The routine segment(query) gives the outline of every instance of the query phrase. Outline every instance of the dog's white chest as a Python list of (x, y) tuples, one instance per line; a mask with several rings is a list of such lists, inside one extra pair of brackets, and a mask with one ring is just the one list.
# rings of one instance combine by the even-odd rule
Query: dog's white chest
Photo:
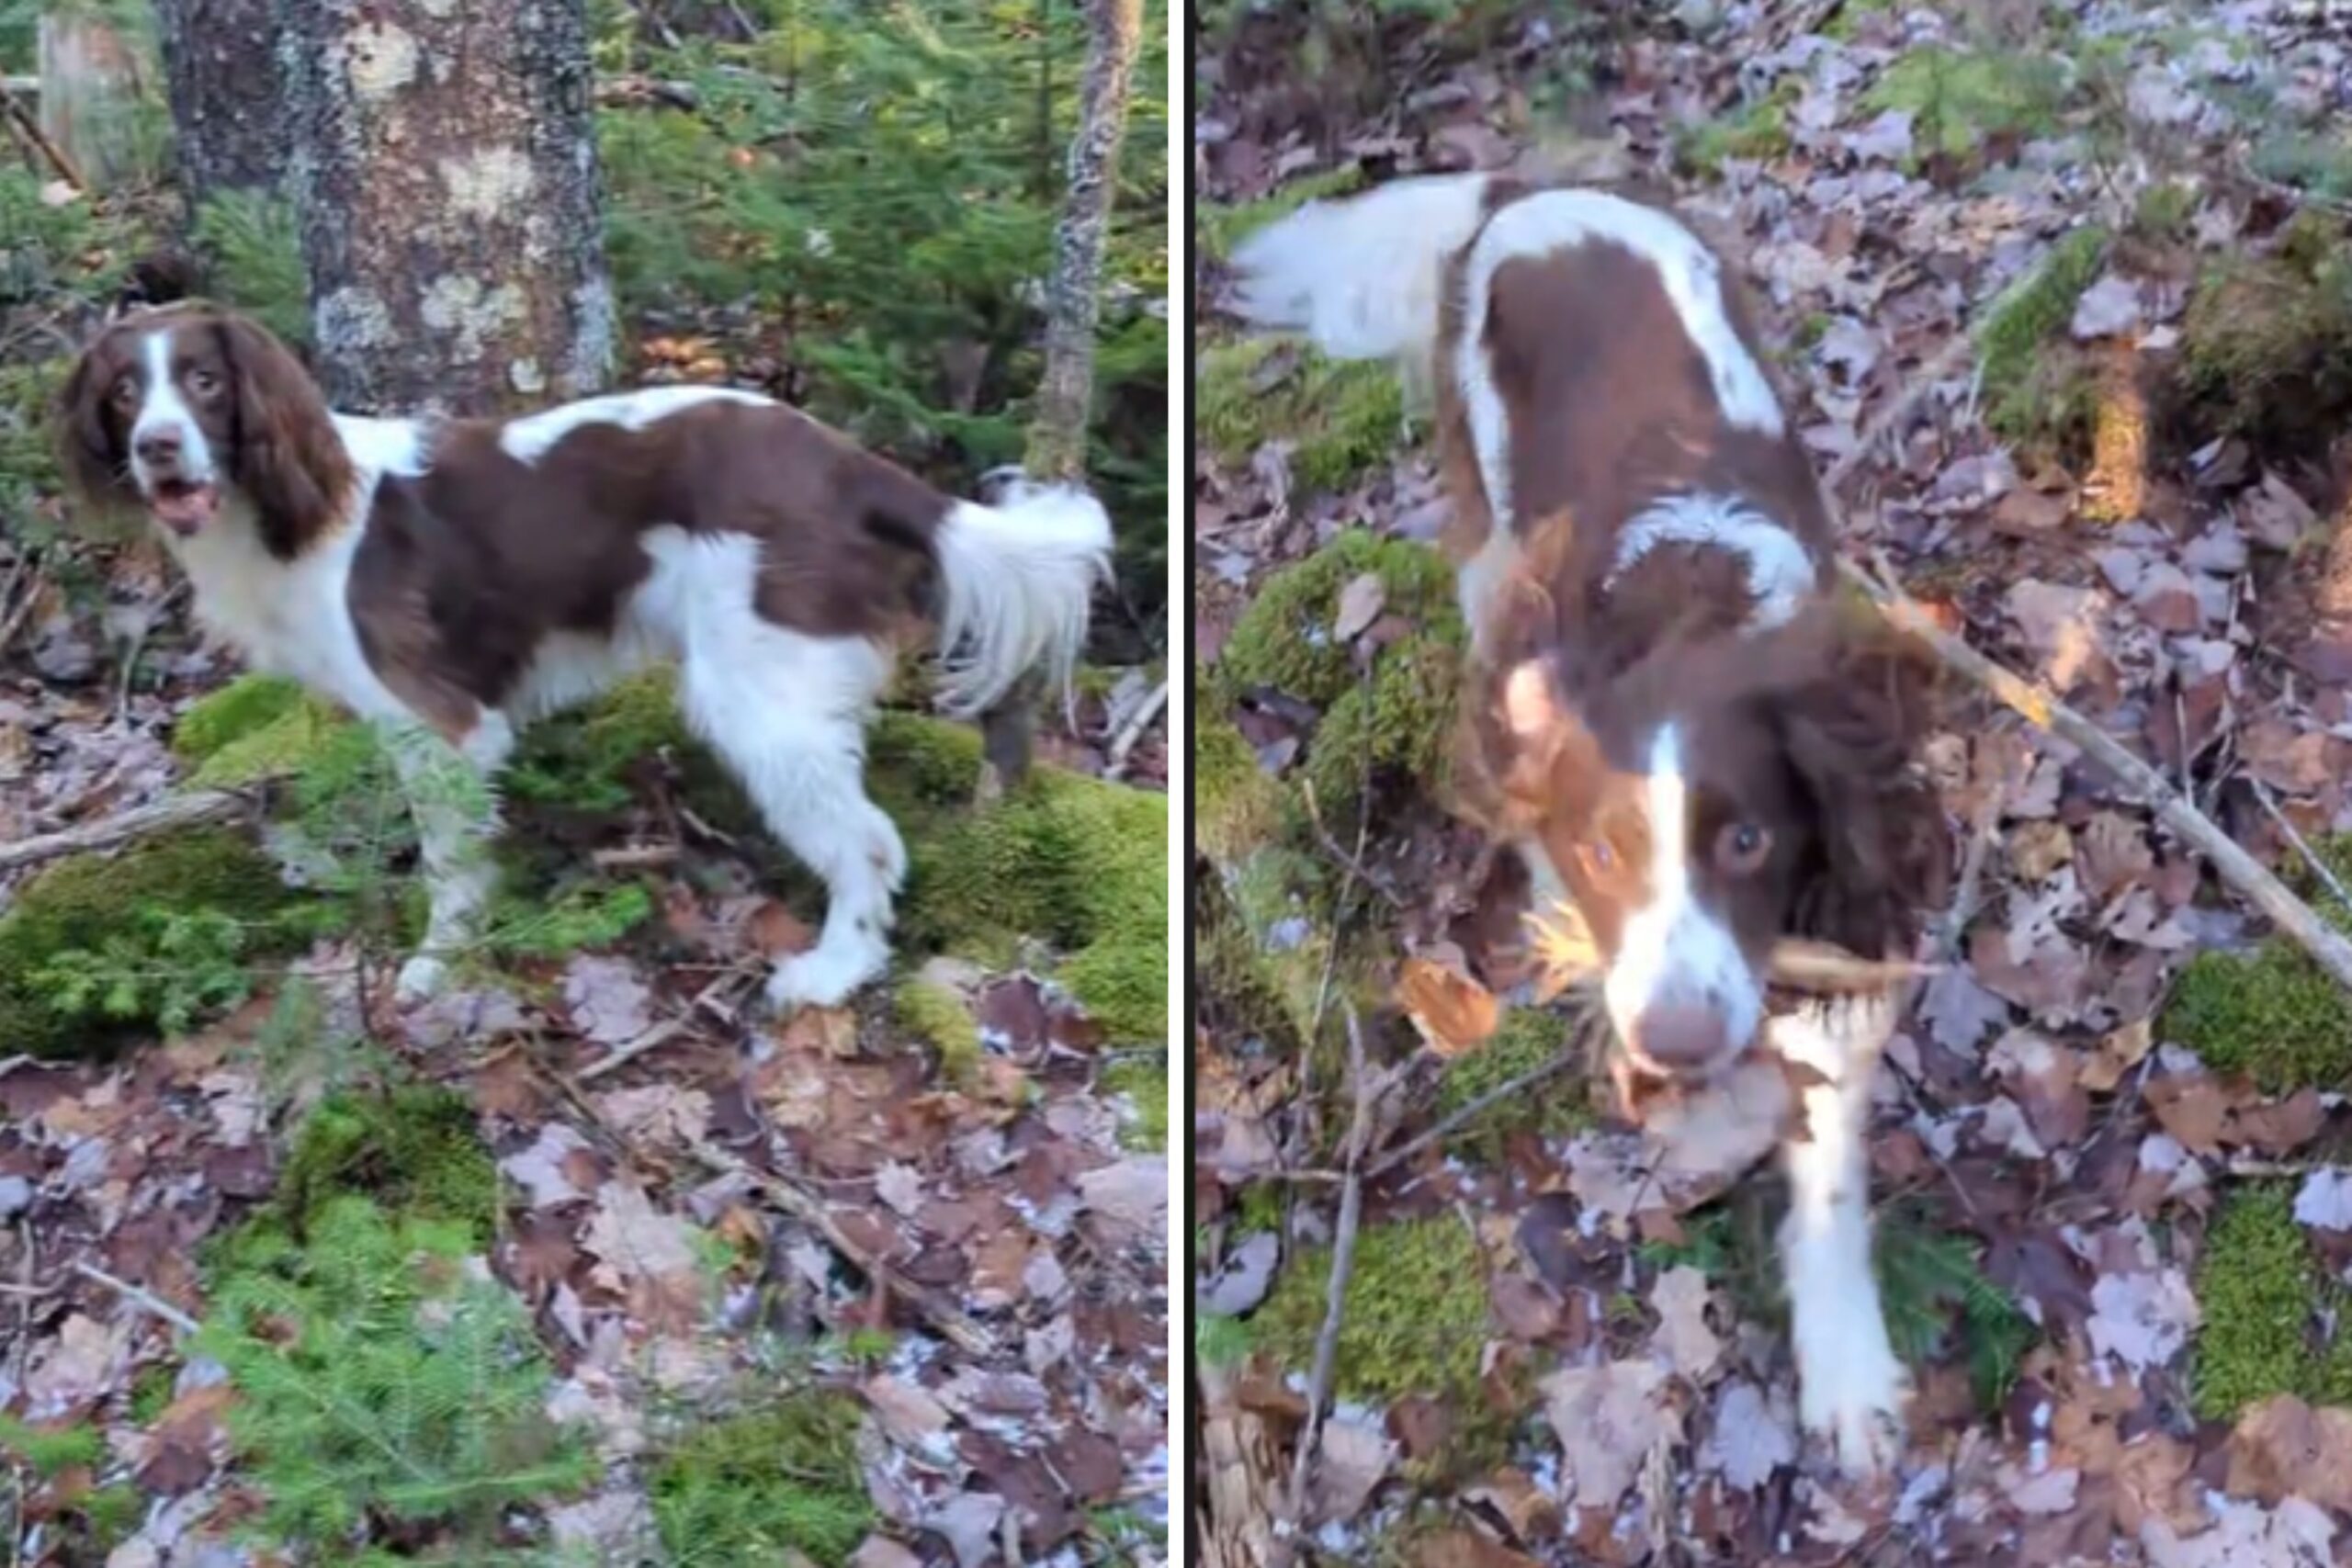
[(234, 526), (211, 526), (193, 539), (174, 542), (174, 551), (189, 578), (197, 617), (208, 629), (236, 649), (253, 671), (293, 679), (364, 716), (383, 716), (398, 706), (360, 649), (347, 599), (351, 562), (358, 542), (358, 530), (345, 530), (317, 543), (292, 563), (277, 561), (261, 547), (257, 536), (239, 519)]

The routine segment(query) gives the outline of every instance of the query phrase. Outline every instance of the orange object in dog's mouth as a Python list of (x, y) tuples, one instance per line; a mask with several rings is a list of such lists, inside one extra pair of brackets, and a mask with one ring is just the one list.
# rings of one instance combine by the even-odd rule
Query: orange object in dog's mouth
[(154, 518), (183, 537), (192, 536), (217, 514), (220, 498), (217, 487), (208, 483), (195, 483), (179, 479), (165, 479), (156, 482), (148, 495), (150, 510)]

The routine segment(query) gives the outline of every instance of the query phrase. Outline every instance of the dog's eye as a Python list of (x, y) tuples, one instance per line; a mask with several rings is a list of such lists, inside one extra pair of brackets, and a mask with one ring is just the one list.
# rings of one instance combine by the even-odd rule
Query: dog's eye
[(139, 384), (135, 376), (125, 374), (112, 387), (109, 393), (110, 400), (119, 407), (128, 408), (135, 404), (140, 393)]
[(1717, 833), (1713, 857), (1721, 868), (1731, 874), (1747, 874), (1761, 867), (1771, 850), (1771, 835), (1768, 829), (1753, 822), (1735, 821), (1724, 825)]
[(190, 390), (199, 397), (209, 399), (215, 395), (220, 389), (221, 383), (217, 374), (208, 369), (198, 368), (190, 373), (188, 380)]
[(1606, 840), (1597, 840), (1578, 846), (1577, 852), (1589, 875), (1598, 876), (1613, 869), (1616, 863), (1616, 855)]

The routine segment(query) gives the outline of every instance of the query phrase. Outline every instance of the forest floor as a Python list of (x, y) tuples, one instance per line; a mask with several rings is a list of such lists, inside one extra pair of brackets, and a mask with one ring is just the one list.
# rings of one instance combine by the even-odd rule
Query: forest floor
[[(822, 895), (794, 880), (662, 705), (606, 704), (564, 728), (540, 776), (511, 792), (508, 846), (548, 926), (477, 967), (454, 993), (404, 1015), (388, 998), (413, 886), (394, 818), (377, 844), (351, 840), (354, 813), (386, 802), (289, 750), (294, 807), (338, 852), (384, 863), (305, 891), (315, 926), (246, 897), (302, 857), (288, 820), (0, 876), (0, 1519), (10, 1562), (135, 1567), (299, 1562), (1136, 1565), (1163, 1561), (1168, 1501), (1164, 720), (1130, 727), (1157, 673), (1091, 670), (1071, 726), (1046, 720), (1045, 794), (976, 811), (977, 736), (909, 716), (870, 770), (878, 797), (919, 800), (912, 911), (935, 869), (963, 858), (1089, 908), (1019, 908), (1001, 889), (964, 890), (1007, 923), (965, 953), (941, 893), (900, 931), (900, 968), (849, 1007), (769, 1020), (754, 1005), (765, 964), (810, 942)], [(54, 536), (0, 547), (0, 846), (154, 802), (245, 743), (329, 740), (333, 723), (251, 682), (194, 634), (176, 577), (152, 539), (96, 546)], [(1129, 892), (1115, 919), (1139, 965), (1102, 1017), (1057, 982)], [(73, 313), (50, 305), (11, 320), (8, 352), (52, 379), (73, 346)], [(650, 333), (638, 378), (676, 378), (682, 352)], [(703, 339), (696, 378), (728, 375), (726, 344)], [(1122, 784), (1101, 780), (1117, 734), (1133, 727)]]
[[(1446, 819), (1438, 790), (1455, 639), (1450, 582), (1425, 553), (1446, 513), (1428, 445), (1385, 372), (1242, 340), (1220, 309), (1232, 241), (1302, 198), (1408, 173), (1503, 168), (1662, 178), (1754, 277), (1802, 436), (1824, 468), (1858, 457), (1839, 499), (1855, 559), (1880, 558), (1949, 630), (2057, 691), (2344, 926), (2349, 926), (2352, 529), (2340, 527), (2352, 254), (2345, 234), (2352, 45), (2335, 8), (2273, 0), (1917, 6), (1845, 0), (1332, 9), (1314, 27), (1229, 6), (1197, 39), (1194, 538), (1204, 1015), (1195, 1041), (1197, 1516), (1214, 1563), (1276, 1562), (1288, 1537), (1313, 1561), (1461, 1568), (1634, 1563), (2149, 1563), (2169, 1568), (2291, 1568), (2352, 1562), (2352, 1009), (2100, 768), (2004, 707), (1966, 708), (1929, 749), (1963, 867), (1951, 955), (1891, 1053), (1872, 1141), (1881, 1286), (1917, 1391), (1898, 1471), (1876, 1484), (1839, 1479), (1800, 1434), (1772, 1236), (1777, 1176), (1677, 1187), (1636, 1133), (1595, 1111), (1576, 1061), (1577, 1002), (1539, 999), (1516, 942), (1515, 892), (1470, 882), (1476, 840)], [(1334, 1358), (1336, 1404), (1293, 1489), (1351, 1140), (1366, 1179)], [(1451, 1040), (1429, 986), (1502, 1002), (1491, 1040)]]

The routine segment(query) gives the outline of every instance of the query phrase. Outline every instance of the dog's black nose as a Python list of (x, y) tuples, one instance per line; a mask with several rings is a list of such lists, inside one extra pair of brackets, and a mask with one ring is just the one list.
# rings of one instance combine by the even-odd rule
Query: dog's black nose
[(183, 436), (176, 428), (166, 427), (140, 435), (133, 444), (136, 456), (144, 463), (152, 467), (175, 466), (183, 455), (184, 447)]

